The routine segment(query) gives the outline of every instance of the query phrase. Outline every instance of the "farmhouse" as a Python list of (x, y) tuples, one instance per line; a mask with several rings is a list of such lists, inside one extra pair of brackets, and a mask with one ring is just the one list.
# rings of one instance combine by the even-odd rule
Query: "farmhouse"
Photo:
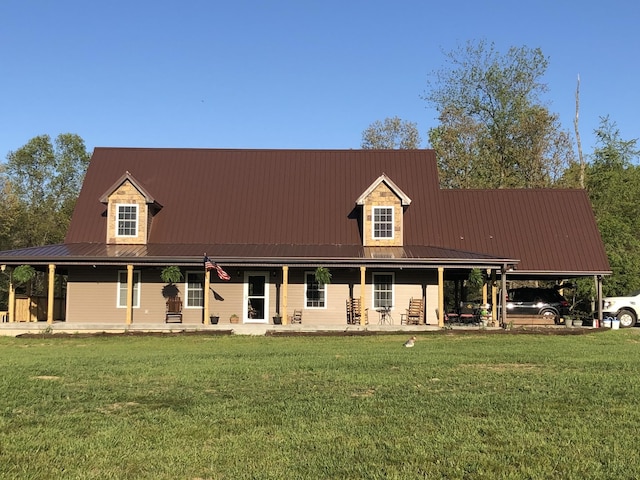
[[(28, 308), (19, 308), (21, 293), (11, 284), (8, 317), (10, 321), (64, 321), (72, 323), (156, 324), (174, 321), (190, 324), (210, 323), (213, 317), (226, 324), (234, 314), (244, 324), (298, 321), (311, 325), (384, 322), (444, 325), (444, 313), (464, 299), (464, 284), (471, 271), (481, 272), (484, 283), (481, 302), (496, 306), (506, 300), (496, 293), (512, 279), (566, 279), (591, 275), (598, 281), (611, 272), (587, 194), (581, 190), (440, 190), (436, 160), (432, 150), (264, 150), (95, 148), (65, 241), (61, 244), (0, 252), (5, 275), (20, 265), (32, 265), (49, 283), (40, 299), (23, 291)], [(171, 283), (162, 280), (161, 273), (169, 266), (179, 267), (181, 280)], [(316, 278), (318, 266), (332, 277), (326, 284)], [(455, 298), (445, 298), (446, 285), (455, 285)]]

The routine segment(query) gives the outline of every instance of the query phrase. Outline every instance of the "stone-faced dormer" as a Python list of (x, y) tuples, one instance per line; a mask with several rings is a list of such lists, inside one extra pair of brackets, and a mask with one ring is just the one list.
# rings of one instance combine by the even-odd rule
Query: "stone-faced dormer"
[(99, 200), (107, 205), (107, 244), (146, 244), (149, 237), (152, 217), (162, 207), (133, 177), (130, 173), (126, 172)]
[(357, 205), (362, 206), (363, 224), (363, 246), (368, 247), (372, 246), (387, 247), (403, 247), (403, 214), (406, 207), (411, 203), (411, 199), (392, 181), (384, 174), (374, 181), (356, 201)]

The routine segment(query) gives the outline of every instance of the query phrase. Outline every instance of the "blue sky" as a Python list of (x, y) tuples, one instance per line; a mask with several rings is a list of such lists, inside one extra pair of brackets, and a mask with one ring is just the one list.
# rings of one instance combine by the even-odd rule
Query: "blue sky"
[(511, 46), (540, 47), (550, 62), (545, 81), (550, 89), (545, 99), (572, 135), (577, 75), (581, 77), (580, 127), (584, 153), (592, 152), (599, 116), (608, 115), (619, 127), (624, 140), (640, 137), (638, 125), (640, 50), (640, 8), (634, 0), (601, 2), (550, 0), (527, 2), (474, 0), (435, 2), (424, 0), (274, 0), (270, 1), (162, 0), (0, 0), (0, 160), (38, 134), (79, 133), (90, 150), (97, 146), (244, 148), (360, 148), (362, 130), (375, 121), (394, 116), (416, 123), (426, 144), (427, 130), (436, 125), (436, 114), (422, 99), (429, 74), (444, 65), (444, 53), (467, 41), (488, 40), (504, 53)]

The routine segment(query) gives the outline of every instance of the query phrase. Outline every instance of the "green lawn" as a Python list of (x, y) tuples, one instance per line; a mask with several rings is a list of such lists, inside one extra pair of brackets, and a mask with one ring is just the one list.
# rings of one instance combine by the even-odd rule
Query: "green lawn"
[(569, 336), (538, 335), (433, 333), (421, 335), (412, 350), (401, 347), (406, 336), (390, 335), (351, 337), (134, 336), (59, 338), (50, 335), (28, 338), (0, 338), (0, 397), (0, 479), (268, 479), (298, 479), (529, 478), (534, 479), (637, 478), (640, 466), (638, 449), (640, 334), (630, 329)]

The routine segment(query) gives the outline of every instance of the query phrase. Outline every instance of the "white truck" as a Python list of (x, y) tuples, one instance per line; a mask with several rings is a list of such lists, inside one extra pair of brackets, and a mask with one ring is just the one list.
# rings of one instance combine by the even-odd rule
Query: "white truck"
[(631, 293), (627, 296), (621, 297), (607, 297), (603, 298), (603, 318), (612, 317), (617, 317), (620, 322), (620, 326), (624, 328), (635, 326), (640, 312), (640, 290)]

